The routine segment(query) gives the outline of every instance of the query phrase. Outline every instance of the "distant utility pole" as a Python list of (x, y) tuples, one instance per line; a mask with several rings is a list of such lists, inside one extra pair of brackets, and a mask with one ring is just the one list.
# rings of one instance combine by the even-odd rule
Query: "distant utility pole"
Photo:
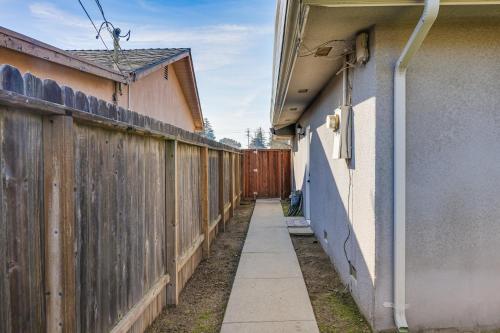
[(250, 130), (248, 127), (246, 131), (247, 137), (247, 148), (251, 148), (249, 147), (250, 145)]

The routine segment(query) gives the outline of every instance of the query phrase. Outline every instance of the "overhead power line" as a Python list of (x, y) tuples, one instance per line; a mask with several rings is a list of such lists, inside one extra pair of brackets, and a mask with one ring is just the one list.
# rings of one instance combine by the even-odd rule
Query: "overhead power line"
[[(127, 37), (127, 42), (130, 38), (130, 29), (125, 35), (121, 35), (121, 31), (119, 28), (115, 28), (111, 22), (107, 20), (104, 10), (99, 0), (94, 0), (102, 17), (103, 21), (98, 29), (97, 26), (92, 19), (89, 13), (85, 7), (81, 0), (78, 0), (79, 3), (96, 32), (96, 39), (100, 39), (107, 51), (111, 54), (111, 51), (104, 40), (101, 33), (102, 28), (105, 26), (113, 41), (114, 47), (114, 53), (116, 54), (120, 53), (124, 57), (125, 61), (129, 68), (129, 71), (133, 69), (129, 60), (127, 56), (119, 44), (119, 38), (123, 37)], [(124, 75), (126, 75), (120, 67), (117, 57), (110, 54), (111, 60), (116, 66), (119, 71)]]

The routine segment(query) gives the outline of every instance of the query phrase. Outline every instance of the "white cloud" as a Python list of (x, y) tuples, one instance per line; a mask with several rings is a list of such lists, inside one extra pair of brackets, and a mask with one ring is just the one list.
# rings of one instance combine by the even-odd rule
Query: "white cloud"
[(159, 30), (148, 27), (137, 27), (133, 28), (133, 36), (131, 44), (146, 45), (153, 45), (156, 47), (191, 47), (196, 56), (196, 70), (201, 71), (211, 70), (235, 63), (239, 57), (243, 55), (265, 34), (271, 33), (270, 29), (260, 27), (239, 25), (232, 25), (224, 24), (222, 25), (217, 25), (170, 30), (164, 29)]
[(30, 13), (36, 18), (47, 21), (47, 23), (51, 22), (58, 25), (63, 25), (71, 27), (80, 28), (88, 28), (90, 22), (79, 17), (71, 15), (68, 13), (59, 9), (52, 4), (48, 3), (34, 3), (29, 6)]
[[(232, 137), (246, 144), (244, 130), (248, 127), (253, 129), (259, 126), (268, 127), (268, 115), (270, 94), (272, 58), (268, 53), (272, 44), (273, 25), (258, 26), (254, 25), (224, 23), (201, 26), (168, 27), (134, 22), (116, 22), (117, 26), (133, 31), (129, 42), (122, 42), (122, 48), (191, 47), (193, 54), (193, 60), (197, 76), (203, 112), (213, 123), (217, 138)], [(67, 12), (51, 3), (37, 2), (29, 5), (31, 28), (33, 33), (28, 35), (64, 49), (88, 49), (103, 48), (101, 41), (95, 39), (96, 32), (82, 10), (79, 15)], [(104, 36), (108, 46), (112, 45), (110, 37)], [(96, 25), (101, 23), (94, 11)], [(143, 7), (149, 4), (146, 0)]]
[[(253, 44), (257, 43), (262, 36), (272, 34), (272, 26), (258, 26), (231, 24), (226, 24), (167, 29), (144, 25), (133, 24), (126, 22), (117, 22), (117, 26), (130, 28), (133, 32), (130, 41), (122, 44), (122, 48), (161, 47), (188, 47), (192, 48), (195, 60), (196, 71), (214, 70), (237, 62), (240, 57), (248, 53)], [(69, 49), (104, 48), (101, 42), (94, 39), (95, 31), (90, 22), (84, 16), (80, 17), (68, 13), (49, 3), (40, 2), (31, 4), (29, 8), (31, 15), (39, 21), (41, 29), (54, 40), (57, 40), (56, 46)], [(109, 36), (102, 34), (108, 46), (112, 44)], [(72, 28), (69, 34), (67, 28)]]

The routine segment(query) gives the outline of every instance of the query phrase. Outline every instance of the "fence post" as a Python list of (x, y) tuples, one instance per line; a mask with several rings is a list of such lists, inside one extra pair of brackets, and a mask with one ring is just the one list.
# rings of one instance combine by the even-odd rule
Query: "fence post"
[(73, 119), (69, 116), (52, 116), (43, 118), (44, 189), (45, 246), (46, 314), (46, 332), (76, 332), (76, 302), (75, 245), (74, 180)]
[(224, 152), (225, 151), (221, 150), (218, 152), (219, 164), (218, 162), (219, 172), (219, 210), (221, 215), (221, 219), (220, 223), (222, 224), (223, 231), (225, 231), (225, 214), (224, 210), (225, 206), (224, 197)]
[(280, 199), (284, 199), (283, 186), (284, 177), (284, 173), (282, 164), (283, 158), (283, 151), (281, 150), (279, 150), (278, 155), (278, 163), (279, 181), (279, 193)]
[(234, 165), (235, 167), (234, 158), (234, 153), (229, 153), (229, 159), (230, 165), (229, 169), (230, 173), (230, 194), (229, 192), (231, 206), (230, 209), (230, 215), (231, 219), (234, 215), (235, 205), (234, 195), (235, 191), (234, 187), (235, 181), (234, 183), (235, 173)]
[(238, 153), (236, 156), (236, 167), (238, 171), (235, 177), (236, 177), (238, 186), (237, 189), (236, 196), (237, 194), (237, 203), (238, 207), (241, 201), (241, 155)]
[(202, 226), (204, 234), (203, 254), (205, 258), (209, 257), (210, 244), (209, 215), (209, 160), (208, 147), (202, 147), (201, 150), (201, 200), (202, 222)]
[(247, 193), (248, 193), (248, 184), (247, 184), (249, 176), (249, 172), (247, 162), (248, 164), (248, 159), (247, 150), (243, 150), (242, 161), (242, 197), (245, 198), (249, 197)]
[(166, 143), (166, 149), (165, 168), (166, 174), (165, 178), (166, 188), (166, 201), (165, 205), (166, 209), (166, 230), (167, 240), (166, 238), (167, 269), (170, 279), (167, 288), (167, 304), (172, 305), (177, 305), (178, 303), (179, 290), (178, 281), (178, 239), (179, 235), (178, 216), (178, 204), (177, 161), (177, 140), (168, 140)]

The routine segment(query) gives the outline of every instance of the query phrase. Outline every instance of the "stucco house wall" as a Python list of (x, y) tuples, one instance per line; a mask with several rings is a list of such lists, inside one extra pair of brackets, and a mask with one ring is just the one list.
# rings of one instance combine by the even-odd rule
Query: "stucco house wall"
[[(456, 327), (465, 329), (480, 327), (500, 327), (500, 255), (500, 175), (498, 165), (500, 161), (500, 65), (499, 22), (484, 18), (465, 23), (464, 21), (444, 22), (438, 20), (409, 68), (407, 85), (407, 260), (407, 320), (413, 329)], [(392, 291), (392, 109), (392, 68), (413, 27), (385, 25), (375, 28), (375, 59), (377, 71), (376, 145), (377, 271), (378, 280), (376, 298), (377, 327), (392, 326), (391, 309), (383, 308), (383, 302), (391, 299)]]
[[(356, 72), (352, 79), (354, 88), (352, 99), (354, 112), (353, 124), (353, 136), (356, 155), (351, 164), (347, 165), (345, 160), (335, 160), (331, 158), (333, 150), (333, 139), (332, 132), (326, 128), (325, 121), (326, 116), (342, 103), (342, 74), (335, 76), (298, 122), (303, 128), (310, 125), (311, 131), (310, 159), (310, 182), (311, 223), (317, 237), (332, 261), (344, 282), (350, 286), (353, 296), (369, 321), (373, 316), (373, 309), (375, 274), (375, 212), (374, 208), (375, 176), (375, 87), (372, 83), (375, 79), (375, 65), (373, 61), (365, 67)], [(304, 178), (306, 158), (306, 139), (302, 136), (296, 139), (293, 151), (294, 171), (294, 180), (297, 189), (305, 190)], [(344, 242), (348, 234), (348, 224), (351, 224), (352, 232), (346, 248), (347, 256), (357, 270), (356, 279), (350, 276), (348, 263), (344, 253)]]
[[(407, 317), (411, 331), (429, 328), (448, 328), (471, 329), (500, 327), (500, 236), (500, 179), (499, 175), (500, 153), (500, 63), (498, 56), (500, 52), (500, 23), (487, 20), (440, 22), (439, 18), (410, 66), (407, 89), (407, 267), (406, 271)], [(311, 220), (314, 231), (344, 281), (351, 286), (354, 298), (373, 327), (378, 331), (394, 328), (392, 309), (386, 305), (392, 301), (393, 200), (393, 67), (414, 26), (408, 25), (376, 25), (370, 31), (371, 57), (367, 65), (355, 69), (352, 77), (353, 89), (353, 159), (351, 168), (342, 160), (332, 160), (332, 135), (324, 126), (325, 118), (341, 103), (342, 85), (340, 76), (334, 77), (299, 121), (302, 127), (311, 126)], [(304, 188), (304, 174), (306, 158), (305, 138), (294, 139), (294, 181), (298, 189)], [(351, 223), (353, 234), (348, 244), (348, 254), (357, 271), (357, 279), (350, 278), (348, 265), (343, 253), (343, 243), (347, 234), (347, 220)], [(348, 195), (351, 199), (349, 220), (347, 216)], [(328, 241), (324, 240), (324, 230), (328, 235)]]
[[(51, 79), (56, 81), (61, 85), (72, 87), (72, 89), (81, 91), (88, 95), (93, 96), (106, 101), (112, 102), (114, 90), (114, 81), (88, 73), (56, 63), (2, 47), (0, 47), (0, 64), (9, 64), (18, 68), (23, 74), (29, 72), (40, 78), (47, 79)], [(128, 108), (127, 92), (128, 86), (122, 83), (122, 95), (117, 95), (118, 99), (117, 104), (122, 107)]]
[(187, 103), (176, 73), (174, 66), (169, 65), (168, 72), (168, 80), (164, 78), (164, 70), (161, 68), (144, 77), (137, 81), (131, 83), (131, 109), (157, 119), (177, 126), (189, 131), (195, 131), (195, 125), (191, 111)]

